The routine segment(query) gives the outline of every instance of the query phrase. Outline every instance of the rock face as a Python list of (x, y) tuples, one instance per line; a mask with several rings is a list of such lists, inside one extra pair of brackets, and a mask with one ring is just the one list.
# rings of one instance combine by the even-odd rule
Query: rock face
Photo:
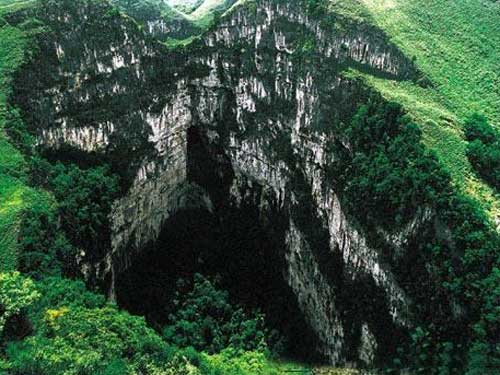
[[(57, 149), (68, 146), (110, 161), (126, 178), (125, 194), (115, 202), (111, 217), (112, 247), (104, 258), (94, 259), (90, 254), (81, 262), (88, 278), (104, 284), (113, 298), (115, 276), (126, 269), (145, 245), (155, 241), (167, 219), (180, 210), (192, 208), (205, 209), (223, 218), (227, 207), (251, 205), (259, 210), (262, 223), (272, 231), (274, 223), (268, 218), (278, 215), (288, 224), (281, 230), (285, 248), (282, 277), (292, 290), (305, 319), (317, 337), (317, 351), (335, 365), (351, 361), (371, 365), (392, 354), (403, 333), (411, 324), (411, 302), (393, 272), (391, 266), (370, 243), (362, 229), (357, 228), (343, 208), (336, 189), (327, 176), (328, 165), (333, 161), (332, 147), (349, 147), (349, 140), (338, 138), (330, 125), (335, 121), (347, 121), (366, 98), (368, 90), (361, 82), (345, 78), (341, 72), (352, 65), (373, 74), (396, 79), (410, 79), (416, 75), (412, 63), (388, 41), (380, 31), (370, 26), (350, 22), (337, 15), (326, 18), (309, 16), (302, 1), (259, 0), (247, 6), (236, 7), (186, 53), (170, 52), (155, 42), (144, 38), (133, 22), (111, 13), (107, 4), (84, 0), (65, 4), (56, 8), (47, 3), (38, 14), (54, 31), (40, 42), (42, 59), (28, 66), (19, 81), (18, 100), (42, 147)], [(388, 247), (404, 248), (406, 242), (431, 215), (423, 210), (404, 231), (384, 235)]]
[(109, 0), (114, 4), (123, 12), (138, 22), (143, 28), (144, 32), (160, 40), (166, 41), (170, 38), (179, 39), (184, 39), (201, 33), (201, 29), (183, 13), (174, 8), (175, 2), (172, 4), (163, 0)]

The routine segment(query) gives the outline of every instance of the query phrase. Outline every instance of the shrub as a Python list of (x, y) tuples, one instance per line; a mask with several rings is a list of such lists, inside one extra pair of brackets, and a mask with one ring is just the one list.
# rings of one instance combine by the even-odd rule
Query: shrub
[(66, 165), (59, 162), (52, 164), (43, 159), (33, 158), (33, 182), (51, 191), (58, 202), (58, 213), (61, 218), (61, 228), (73, 245), (85, 249), (90, 256), (100, 256), (109, 246), (110, 231), (108, 219), (113, 201), (117, 197), (119, 189), (118, 177), (111, 172), (109, 167), (104, 166), (82, 169), (73, 164)]
[(221, 353), (210, 356), (206, 356), (208, 362), (212, 368), (217, 369), (221, 374), (242, 375), (278, 375), (279, 373), (276, 368), (272, 368), (264, 353), (258, 351), (254, 351), (242, 353), (230, 348), (221, 352)]
[(344, 130), (345, 137), (351, 144), (350, 149), (341, 151), (337, 162), (331, 174), (340, 185), (344, 195), (343, 202), (364, 224), (381, 225), (390, 230), (394, 229), (408, 222), (419, 208), (436, 206), (440, 193), (446, 189), (450, 180), (447, 174), (443, 172), (436, 158), (424, 148), (421, 142), (421, 133), (418, 127), (405, 116), (400, 105), (393, 103), (386, 103), (373, 96), (366, 105), (361, 106), (351, 122)]
[(465, 123), (465, 133), (467, 140), (471, 141), (475, 140), (479, 140), (485, 144), (493, 144), (499, 141), (499, 135), (497, 130), (492, 127), (488, 122), (487, 118), (479, 114), (475, 113), (468, 118)]
[(465, 133), (469, 143), (467, 149), (467, 155), (471, 163), (479, 175), (496, 189), (500, 192), (500, 133), (488, 123), (485, 117), (475, 114), (468, 119), (465, 124)]
[(139, 366), (143, 363), (156, 362), (167, 354), (167, 348), (158, 335), (147, 326), (143, 318), (135, 317), (119, 311), (114, 306), (106, 306), (102, 308), (90, 309), (72, 306), (68, 308), (47, 311), (43, 324), (36, 335), (27, 339), (22, 342), (12, 343), (7, 347), (7, 353), (11, 363), (12, 374), (30, 374), (45, 375), (76, 374), (80, 375), (91, 374), (131, 373), (134, 366)]
[(29, 279), (24, 277), (18, 272), (14, 272), (12, 273), (0, 273), (0, 336), (3, 336), (5, 328), (11, 318), (24, 313), (26, 309), (36, 301), (41, 295), (36, 291), (34, 283)]

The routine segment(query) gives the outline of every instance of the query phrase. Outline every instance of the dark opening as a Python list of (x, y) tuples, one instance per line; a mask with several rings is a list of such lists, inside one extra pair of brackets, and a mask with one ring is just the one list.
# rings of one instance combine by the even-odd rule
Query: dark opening
[[(250, 309), (258, 308), (265, 314), (269, 328), (278, 330), (287, 342), (285, 355), (305, 361), (317, 361), (321, 360), (315, 352), (316, 338), (303, 318), (295, 297), (283, 278), (284, 259), (282, 238), (276, 233), (265, 230), (259, 222), (256, 209), (246, 207), (241, 209), (228, 209), (223, 216), (217, 216), (203, 210), (192, 210), (179, 212), (167, 222), (157, 242), (143, 251), (127, 271), (118, 276), (116, 286), (117, 300), (120, 306), (135, 314), (145, 316), (152, 326), (159, 328), (167, 322), (168, 315), (172, 308), (172, 300), (175, 290), (176, 281), (180, 278), (190, 280), (195, 272), (208, 276), (219, 276), (221, 287), (229, 292), (233, 303), (240, 304)], [(279, 220), (274, 228), (279, 229)]]
[(285, 260), (285, 236), (290, 220), (278, 207), (271, 197), (268, 201), (270, 207), (263, 212), (260, 202), (265, 198), (262, 187), (254, 183), (249, 187), (243, 187), (242, 196), (251, 197), (234, 204), (229, 193), (235, 177), (232, 167), (221, 145), (211, 143), (199, 128), (193, 127), (187, 131), (188, 158), (187, 162), (188, 180), (201, 187), (209, 194), (214, 208), (213, 213), (201, 209), (180, 211), (169, 219), (156, 242), (142, 250), (129, 269), (117, 277), (116, 290), (119, 305), (135, 314), (146, 316), (150, 324), (158, 328), (166, 323), (171, 309), (177, 279), (183, 278), (190, 280), (196, 272), (208, 277), (220, 277), (220, 287), (228, 291), (233, 303), (252, 309), (258, 308), (265, 314), (268, 327), (279, 331), (286, 341), (286, 355), (298, 360), (316, 362), (325, 360), (316, 354), (317, 338), (306, 322), (299, 308), (295, 295), (284, 280)]

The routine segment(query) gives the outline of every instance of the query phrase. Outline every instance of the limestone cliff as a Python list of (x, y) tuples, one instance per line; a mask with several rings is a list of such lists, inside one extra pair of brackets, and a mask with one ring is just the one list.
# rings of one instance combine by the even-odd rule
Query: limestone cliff
[[(26, 67), (18, 79), (17, 99), (42, 148), (63, 150), (68, 147), (106, 159), (124, 177), (123, 196), (115, 202), (110, 221), (112, 229), (111, 247), (102, 258), (88, 253), (80, 261), (89, 281), (103, 283), (112, 298), (116, 275), (125, 271), (145, 246), (155, 242), (168, 219), (183, 209), (203, 209), (225, 220), (227, 208), (252, 206), (258, 210), (260, 222), (282, 240), (285, 251), (279, 254), (284, 264), (278, 271), (291, 290), (304, 318), (317, 337), (317, 351), (334, 364), (355, 361), (370, 365), (391, 356), (412, 322), (412, 300), (395, 274), (393, 260), (382, 255), (380, 246), (372, 246), (365, 230), (352, 221), (327, 173), (335, 154), (330, 151), (336, 147), (349, 148), (349, 139), (340, 139), (329, 124), (349, 120), (371, 91), (360, 82), (341, 74), (351, 66), (381, 77), (404, 80), (419, 76), (412, 63), (374, 27), (333, 14), (334, 20), (309, 15), (302, 1), (260, 0), (233, 8), (216, 25), (186, 50), (172, 51), (144, 35), (133, 21), (119, 15), (106, 2), (67, 0), (57, 7), (44, 0), (37, 14), (52, 30), (39, 40), (41, 51), (36, 61)], [(432, 220), (432, 211), (422, 208), (405, 228), (383, 235), (386, 247), (403, 249), (423, 224)], [(272, 218), (277, 217), (287, 225), (277, 228)]]
[(111, 3), (115, 5), (125, 14), (133, 18), (143, 29), (145, 33), (151, 35), (159, 40), (166, 41), (170, 39), (177, 39), (182, 40), (201, 33), (201, 28), (197, 25), (182, 12), (172, 6), (168, 2), (161, 0), (137, 0), (133, 1), (125, 0), (112, 0)]

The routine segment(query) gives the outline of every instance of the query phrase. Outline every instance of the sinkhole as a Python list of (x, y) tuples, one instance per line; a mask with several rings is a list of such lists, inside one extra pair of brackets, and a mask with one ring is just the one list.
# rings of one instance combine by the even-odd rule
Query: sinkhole
[(209, 278), (217, 277), (219, 281), (218, 287), (229, 292), (231, 302), (249, 310), (258, 309), (265, 314), (267, 328), (278, 331), (285, 341), (285, 355), (303, 361), (319, 361), (323, 360), (315, 353), (316, 337), (304, 319), (293, 293), (283, 278), (284, 262), (284, 242), (264, 228), (259, 221), (257, 211), (246, 209), (229, 209), (222, 215), (216, 215), (206, 210), (198, 209), (180, 211), (168, 220), (157, 241), (139, 254), (128, 269), (117, 276), (115, 287), (117, 302), (121, 307), (134, 314), (145, 316), (149, 324), (158, 330), (168, 322), (168, 315), (172, 310), (177, 281), (180, 279), (191, 280), (197, 272)]
[(148, 322), (158, 330), (168, 322), (168, 316), (173, 308), (173, 300), (178, 279), (191, 280), (196, 272), (212, 279), (216, 277), (219, 281), (218, 287), (228, 292), (232, 303), (250, 310), (258, 309), (265, 314), (267, 327), (279, 332), (285, 343), (285, 355), (301, 361), (319, 362), (325, 360), (316, 353), (317, 337), (306, 321), (293, 292), (285, 280), (286, 260), (286, 234), (290, 219), (271, 200), (264, 214), (262, 210), (263, 187), (253, 183), (241, 196), (253, 196), (255, 199), (243, 199), (236, 204), (232, 199), (230, 191), (235, 179), (235, 173), (223, 147), (210, 142), (199, 128), (193, 127), (187, 131), (187, 175), (188, 183), (202, 189), (210, 197), (211, 207), (206, 208), (202, 205), (185, 207), (175, 212), (163, 225), (158, 238), (135, 255), (130, 266), (115, 277), (115, 289), (117, 304), (134, 314), (145, 316)]

